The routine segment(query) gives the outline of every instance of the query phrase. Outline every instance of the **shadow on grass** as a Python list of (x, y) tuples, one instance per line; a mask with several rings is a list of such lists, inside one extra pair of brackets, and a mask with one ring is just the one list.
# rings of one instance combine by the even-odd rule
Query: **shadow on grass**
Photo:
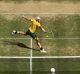
[(16, 42), (8, 41), (3, 41), (1, 42), (5, 45), (17, 45), (19, 47), (31, 49), (36, 51), (40, 51), (37, 49), (35, 49), (28, 46), (20, 42)]

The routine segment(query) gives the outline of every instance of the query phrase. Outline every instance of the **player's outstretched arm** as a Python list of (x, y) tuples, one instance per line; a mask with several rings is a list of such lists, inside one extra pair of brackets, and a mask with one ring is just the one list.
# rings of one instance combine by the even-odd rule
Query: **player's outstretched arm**
[(26, 17), (23, 15), (22, 18), (27, 19), (25, 20), (31, 21), (31, 19)]

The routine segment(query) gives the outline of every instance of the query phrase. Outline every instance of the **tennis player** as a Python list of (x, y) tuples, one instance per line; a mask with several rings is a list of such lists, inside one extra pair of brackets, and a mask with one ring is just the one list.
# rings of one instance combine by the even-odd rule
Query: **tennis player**
[(45, 53), (46, 52), (40, 42), (38, 37), (37, 36), (35, 32), (36, 32), (39, 27), (43, 32), (47, 32), (42, 26), (40, 22), (41, 20), (41, 18), (39, 16), (35, 18), (31, 18), (31, 19), (24, 16), (21, 17), (27, 20), (31, 21), (31, 25), (28, 30), (29, 31), (25, 32), (13, 30), (12, 34), (16, 34), (27, 35), (31, 36), (36, 42), (39, 48), (40, 48), (40, 52), (41, 52)]

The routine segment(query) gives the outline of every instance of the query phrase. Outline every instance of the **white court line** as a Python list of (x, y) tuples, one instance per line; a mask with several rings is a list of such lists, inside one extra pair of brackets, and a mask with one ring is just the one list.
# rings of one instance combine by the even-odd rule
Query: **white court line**
[[(53, 37), (55, 38), (39, 38), (42, 39), (71, 39), (76, 40), (80, 39), (80, 38), (57, 38)], [(0, 38), (0, 40), (9, 39), (32, 39), (30, 38)]]
[(1, 14), (28, 14), (32, 15), (34, 14), (38, 14), (45, 15), (43, 14), (50, 15), (56, 14), (54, 15), (61, 14), (71, 14), (69, 15), (74, 14), (80, 14), (80, 13), (72, 12), (74, 13), (0, 13)]
[[(31, 49), (30, 54), (30, 74), (32, 74), (32, 49)], [(31, 39), (31, 48), (32, 48), (32, 37)]]
[(0, 38), (1, 39), (32, 39), (30, 38)]
[(63, 59), (67, 58), (65, 59), (70, 58), (80, 58), (80, 56), (39, 56), (41, 57), (36, 56), (38, 57), (33, 57), (34, 59), (39, 58), (45, 58), (43, 59), (47, 58), (51, 59), (49, 58), (53, 59), (51, 58), (56, 59)]
[[(46, 59), (47, 58), (51, 59), (49, 58), (54, 59), (64, 59), (67, 58), (65, 59), (71, 58), (75, 58), (73, 59), (77, 58), (80, 58), (80, 56), (33, 56), (32, 59), (35, 59), (40, 58), (38, 59), (42, 58)], [(22, 56), (18, 57), (20, 56), (0, 56), (0, 59), (30, 59), (32, 57), (30, 56), (31, 57), (27, 57), (25, 56), (26, 57)]]
[[(30, 38), (0, 38), (1, 40), (6, 39), (32, 39)], [(52, 38), (39, 38), (42, 39), (54, 39)]]

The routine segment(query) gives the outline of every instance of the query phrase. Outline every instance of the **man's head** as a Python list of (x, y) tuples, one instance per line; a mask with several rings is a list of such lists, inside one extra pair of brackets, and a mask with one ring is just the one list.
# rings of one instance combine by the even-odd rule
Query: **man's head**
[(41, 19), (39, 16), (38, 17), (37, 15), (36, 19), (39, 23)]

